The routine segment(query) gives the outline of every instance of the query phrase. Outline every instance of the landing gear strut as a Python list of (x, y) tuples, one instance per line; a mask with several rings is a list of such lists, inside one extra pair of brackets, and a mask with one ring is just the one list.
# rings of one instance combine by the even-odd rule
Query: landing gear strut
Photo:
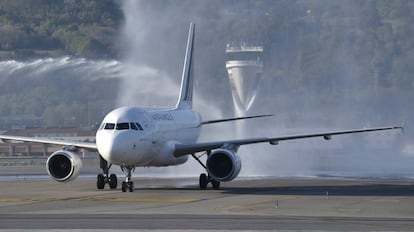
[(132, 171), (136, 168), (134, 167), (121, 167), (122, 171), (124, 171), (124, 173), (126, 168), (126, 173), (127, 172), (125, 181), (122, 182), (122, 192), (126, 192), (128, 189), (130, 193), (134, 191), (134, 184), (132, 180), (131, 181)]
[(106, 183), (108, 183), (111, 190), (112, 189), (116, 189), (117, 187), (117, 176), (114, 174), (110, 174), (109, 176), (109, 170), (112, 165), (111, 163), (108, 167), (108, 162), (100, 156), (100, 168), (102, 169), (103, 173), (98, 174), (97, 177), (97, 188), (100, 189), (104, 189)]

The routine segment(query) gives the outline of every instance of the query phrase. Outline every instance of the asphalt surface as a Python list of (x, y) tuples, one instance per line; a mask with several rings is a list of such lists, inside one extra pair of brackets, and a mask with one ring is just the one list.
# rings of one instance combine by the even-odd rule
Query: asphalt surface
[(412, 231), (414, 227), (414, 180), (367, 180), (327, 178), (264, 178), (244, 179), (222, 184), (222, 190), (199, 190), (197, 186), (198, 179), (169, 179), (155, 178), (135, 179), (135, 191), (123, 193), (119, 190), (97, 190), (95, 179), (82, 177), (73, 182), (64, 184), (41, 178), (23, 178), (11, 181), (0, 181), (0, 231), (28, 230), (49, 231), (100, 230), (154, 230), (169, 231), (173, 230), (222, 231), (240, 230), (285, 231)]

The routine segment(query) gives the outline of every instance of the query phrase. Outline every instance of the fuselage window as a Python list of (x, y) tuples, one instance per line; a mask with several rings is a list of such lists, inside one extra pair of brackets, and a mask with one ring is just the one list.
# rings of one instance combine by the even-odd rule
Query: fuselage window
[(129, 123), (118, 123), (116, 126), (116, 130), (128, 130), (129, 128)]
[(106, 123), (104, 129), (107, 130), (113, 130), (115, 128), (115, 124), (113, 123)]

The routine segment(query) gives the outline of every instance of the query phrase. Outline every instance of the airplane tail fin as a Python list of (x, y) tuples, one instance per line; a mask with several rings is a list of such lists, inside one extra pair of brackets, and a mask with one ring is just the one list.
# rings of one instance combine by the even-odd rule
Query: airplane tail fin
[(192, 60), (194, 44), (195, 24), (191, 22), (190, 26), (188, 36), (186, 51), (183, 68), (180, 93), (178, 101), (175, 108), (184, 109), (192, 109), (193, 85), (193, 62)]

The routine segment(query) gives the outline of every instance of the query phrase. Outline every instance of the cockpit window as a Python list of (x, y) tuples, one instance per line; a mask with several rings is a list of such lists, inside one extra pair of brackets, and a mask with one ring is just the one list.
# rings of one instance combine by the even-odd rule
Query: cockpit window
[(128, 123), (126, 122), (124, 123), (116, 123), (118, 124), (112, 123), (105, 123), (101, 125), (100, 129), (111, 130), (115, 129), (118, 130), (130, 130), (128, 129), (137, 130), (143, 130), (142, 126), (138, 123), (136, 122), (132, 122)]
[(139, 130), (143, 130), (142, 126), (140, 124), (136, 122), (137, 123), (135, 123)]
[(128, 130), (129, 128), (129, 123), (118, 123), (116, 126), (116, 130)]
[(113, 123), (106, 123), (104, 129), (107, 130), (113, 130), (115, 128), (115, 124)]
[(140, 124), (135, 122), (131, 122), (130, 124), (130, 128), (134, 130), (143, 130), (143, 129)]
[(130, 125), (131, 129), (135, 130), (139, 130), (135, 123), (131, 122)]

